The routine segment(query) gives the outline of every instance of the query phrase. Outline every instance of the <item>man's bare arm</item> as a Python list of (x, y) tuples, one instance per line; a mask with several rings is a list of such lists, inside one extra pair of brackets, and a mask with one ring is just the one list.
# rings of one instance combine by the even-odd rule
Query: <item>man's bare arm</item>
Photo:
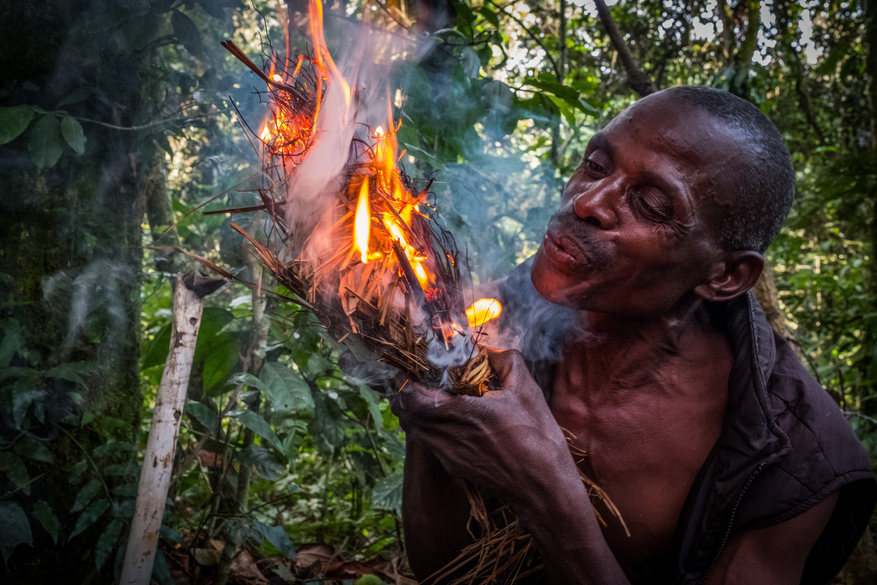
[(834, 493), (809, 510), (783, 523), (767, 528), (743, 532), (732, 537), (707, 578), (706, 585), (798, 585), (801, 581), (805, 563), (809, 553), (827, 524), (836, 504), (838, 492)]
[(474, 542), (466, 527), (469, 519), (470, 507), (462, 481), (449, 475), (438, 460), (423, 443), (410, 435), (406, 442), (406, 451), (402, 517), (404, 526), (406, 550), (411, 568), (418, 580), (422, 581), (452, 561), (462, 549)]

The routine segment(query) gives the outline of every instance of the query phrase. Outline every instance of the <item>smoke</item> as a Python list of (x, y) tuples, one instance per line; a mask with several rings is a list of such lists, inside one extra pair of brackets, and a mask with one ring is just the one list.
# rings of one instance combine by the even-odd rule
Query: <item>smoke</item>
[(69, 304), (67, 332), (61, 345), (61, 361), (66, 360), (75, 346), (79, 343), (90, 327), (92, 322), (99, 314), (103, 321), (105, 334), (101, 346), (113, 347), (123, 340), (127, 326), (127, 316), (119, 284), (131, 279), (131, 266), (102, 259), (91, 261), (74, 279), (62, 270), (42, 280), (43, 301), (50, 305), (64, 304), (60, 297), (69, 295)]

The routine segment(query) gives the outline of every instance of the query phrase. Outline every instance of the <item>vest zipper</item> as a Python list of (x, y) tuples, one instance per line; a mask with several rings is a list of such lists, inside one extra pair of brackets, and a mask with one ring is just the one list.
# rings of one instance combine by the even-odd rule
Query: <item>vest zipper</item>
[(741, 489), (736, 499), (730, 514), (726, 531), (720, 546), (707, 570), (698, 582), (699, 585), (703, 585), (709, 574), (716, 564), (728, 541), (733, 528), (733, 522), (739, 506), (745, 493), (766, 464), (766, 462), (761, 462), (749, 477)]

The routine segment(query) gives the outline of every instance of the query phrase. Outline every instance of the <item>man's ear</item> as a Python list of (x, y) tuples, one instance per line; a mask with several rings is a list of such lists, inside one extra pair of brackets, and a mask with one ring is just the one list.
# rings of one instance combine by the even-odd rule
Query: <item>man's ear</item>
[(693, 292), (705, 300), (716, 301), (728, 301), (750, 290), (757, 282), (764, 268), (764, 256), (756, 251), (737, 251), (726, 253), (722, 261), (718, 263), (709, 282), (696, 286)]

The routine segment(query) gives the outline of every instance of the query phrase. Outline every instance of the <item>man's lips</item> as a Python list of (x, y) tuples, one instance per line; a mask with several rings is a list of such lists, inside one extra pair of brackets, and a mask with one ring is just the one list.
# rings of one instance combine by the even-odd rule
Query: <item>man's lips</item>
[(549, 230), (543, 239), (542, 246), (544, 252), (551, 262), (571, 272), (580, 272), (588, 267), (591, 262), (575, 246), (567, 237), (553, 232)]

